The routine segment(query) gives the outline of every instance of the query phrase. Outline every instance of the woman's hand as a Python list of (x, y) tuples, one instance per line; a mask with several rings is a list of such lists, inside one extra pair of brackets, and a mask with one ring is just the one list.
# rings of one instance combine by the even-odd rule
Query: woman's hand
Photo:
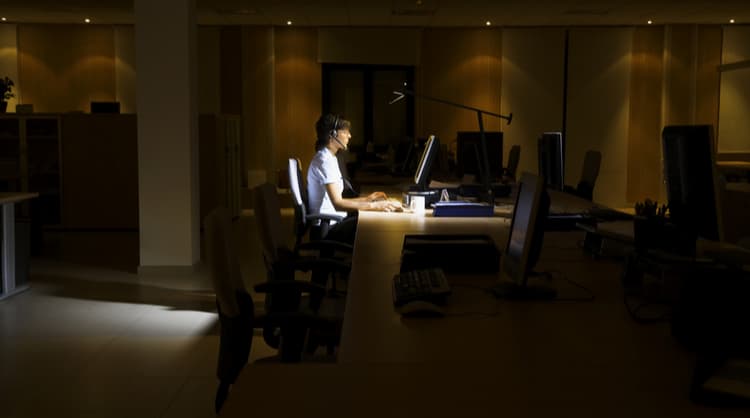
[(403, 210), (400, 202), (393, 200), (382, 200), (380, 201), (370, 202), (369, 206), (369, 210), (378, 211), (389, 212), (393, 212), (397, 211), (399, 212)]
[(376, 191), (367, 196), (366, 200), (370, 202), (382, 201), (387, 199), (387, 195), (384, 192), (380, 191)]

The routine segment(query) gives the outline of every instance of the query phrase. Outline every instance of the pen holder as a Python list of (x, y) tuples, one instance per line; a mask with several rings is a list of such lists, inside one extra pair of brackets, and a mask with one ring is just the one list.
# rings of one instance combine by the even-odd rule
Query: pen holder
[(638, 250), (655, 249), (660, 249), (664, 247), (664, 244), (662, 235), (664, 231), (665, 220), (663, 217), (655, 216), (640, 216), (636, 215), (634, 219), (633, 229), (634, 233), (634, 245)]

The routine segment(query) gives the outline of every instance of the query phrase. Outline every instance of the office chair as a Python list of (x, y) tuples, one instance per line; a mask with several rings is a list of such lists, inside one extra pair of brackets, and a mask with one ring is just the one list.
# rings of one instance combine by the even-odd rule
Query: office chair
[[(327, 280), (335, 274), (347, 277), (351, 268), (349, 264), (333, 258), (323, 257), (318, 254), (308, 255), (290, 248), (285, 243), (286, 239), (281, 229), (281, 209), (275, 186), (266, 182), (253, 189), (255, 216), (263, 248), (263, 255), (268, 280), (254, 287), (257, 292), (266, 293), (265, 306), (266, 321), (263, 328), (264, 339), (270, 346), (279, 348), (282, 361), (299, 361), (306, 339), (308, 340), (307, 351), (312, 352), (320, 344), (326, 345), (330, 354), (338, 343), (340, 324), (343, 313), (343, 307), (340, 300), (326, 299)], [(312, 280), (296, 280), (297, 272), (311, 272)], [(307, 247), (301, 244), (300, 248)]]
[(320, 243), (309, 245), (312, 246), (330, 245), (332, 250), (340, 250), (351, 252), (352, 249), (350, 245), (326, 241), (320, 242), (327, 234), (331, 221), (338, 222), (344, 219), (344, 216), (325, 214), (310, 214), (309, 211), (307, 189), (302, 176), (301, 165), (298, 159), (294, 158), (288, 158), (288, 175), (290, 182), (290, 189), (292, 193), (295, 215), (295, 231), (297, 238), (295, 247), (300, 248), (305, 235), (309, 234), (311, 242), (315, 241)]
[(220, 326), (219, 352), (216, 372), (219, 383), (215, 398), (215, 409), (217, 414), (226, 399), (230, 388), (248, 360), (252, 343), (253, 327), (255, 323), (255, 308), (252, 298), (245, 289), (242, 281), (236, 247), (231, 237), (231, 215), (226, 208), (215, 208), (204, 220), (204, 229), (206, 236), (206, 255), (215, 294)]
[(308, 282), (291, 280), (275, 280), (259, 284), (254, 289), (260, 293), (266, 293), (266, 306), (257, 312), (252, 298), (245, 288), (240, 271), (236, 244), (231, 235), (232, 227), (231, 213), (225, 208), (215, 208), (204, 220), (204, 229), (206, 236), (206, 257), (215, 294), (220, 327), (219, 351), (216, 374), (219, 381), (215, 397), (215, 409), (218, 414), (227, 396), (230, 388), (248, 361), (251, 348), (254, 328), (264, 329), (264, 341), (273, 348), (278, 349), (278, 359), (283, 362), (297, 362), (302, 358), (306, 332), (311, 326), (324, 329), (338, 326), (331, 318), (322, 317), (307, 306), (302, 294), (318, 291), (323, 292), (324, 288)]
[(508, 181), (514, 181), (516, 176), (517, 168), (519, 163), (520, 157), (520, 145), (513, 145), (509, 152), (507, 167), (504, 168), (502, 174), (503, 180)]
[[(307, 189), (302, 179), (301, 165), (297, 158), (288, 158), (288, 170), (290, 182), (290, 190), (292, 191), (295, 214), (295, 229), (296, 241), (295, 252), (313, 251), (326, 258), (333, 258), (349, 264), (353, 249), (350, 244), (324, 239), (327, 234), (331, 221), (341, 221), (343, 217), (336, 215), (318, 214), (310, 215), (308, 206)], [(337, 275), (333, 274), (331, 278), (331, 295), (337, 294)], [(309, 234), (309, 240), (306, 244), (302, 242), (305, 236)], [(321, 282), (325, 280), (316, 277), (315, 282)], [(315, 225), (316, 221), (320, 223)]]
[(580, 181), (575, 188), (567, 185), (564, 187), (564, 191), (573, 194), (590, 201), (593, 200), (593, 190), (600, 170), (601, 158), (601, 153), (598, 151), (588, 150), (585, 155)]

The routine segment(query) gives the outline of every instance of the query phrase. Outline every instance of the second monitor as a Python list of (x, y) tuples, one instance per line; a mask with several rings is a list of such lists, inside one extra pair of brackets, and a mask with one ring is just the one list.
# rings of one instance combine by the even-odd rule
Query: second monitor
[(565, 165), (563, 136), (561, 132), (544, 132), (538, 140), (538, 163), (539, 175), (543, 178), (545, 186), (550, 189), (557, 190), (563, 190), (564, 186), (564, 175)]
[[(477, 176), (479, 182), (480, 172), (481, 151), (480, 146), (480, 131), (458, 131), (457, 136), (456, 161), (457, 167), (457, 173), (460, 177), (469, 174)], [(502, 177), (503, 163), (503, 133), (498, 131), (485, 132), (485, 137), (487, 149), (487, 155), (489, 166), (489, 180)]]

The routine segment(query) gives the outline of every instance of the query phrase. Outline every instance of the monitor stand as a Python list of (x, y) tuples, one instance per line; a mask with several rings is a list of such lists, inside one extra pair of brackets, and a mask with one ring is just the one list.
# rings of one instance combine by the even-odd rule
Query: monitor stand
[(542, 280), (543, 275), (536, 273), (531, 273), (526, 279), (524, 283), (518, 283), (507, 279), (503, 279), (491, 288), (492, 293), (498, 298), (516, 300), (551, 300), (556, 298), (557, 294), (557, 289), (553, 284), (546, 280)]

